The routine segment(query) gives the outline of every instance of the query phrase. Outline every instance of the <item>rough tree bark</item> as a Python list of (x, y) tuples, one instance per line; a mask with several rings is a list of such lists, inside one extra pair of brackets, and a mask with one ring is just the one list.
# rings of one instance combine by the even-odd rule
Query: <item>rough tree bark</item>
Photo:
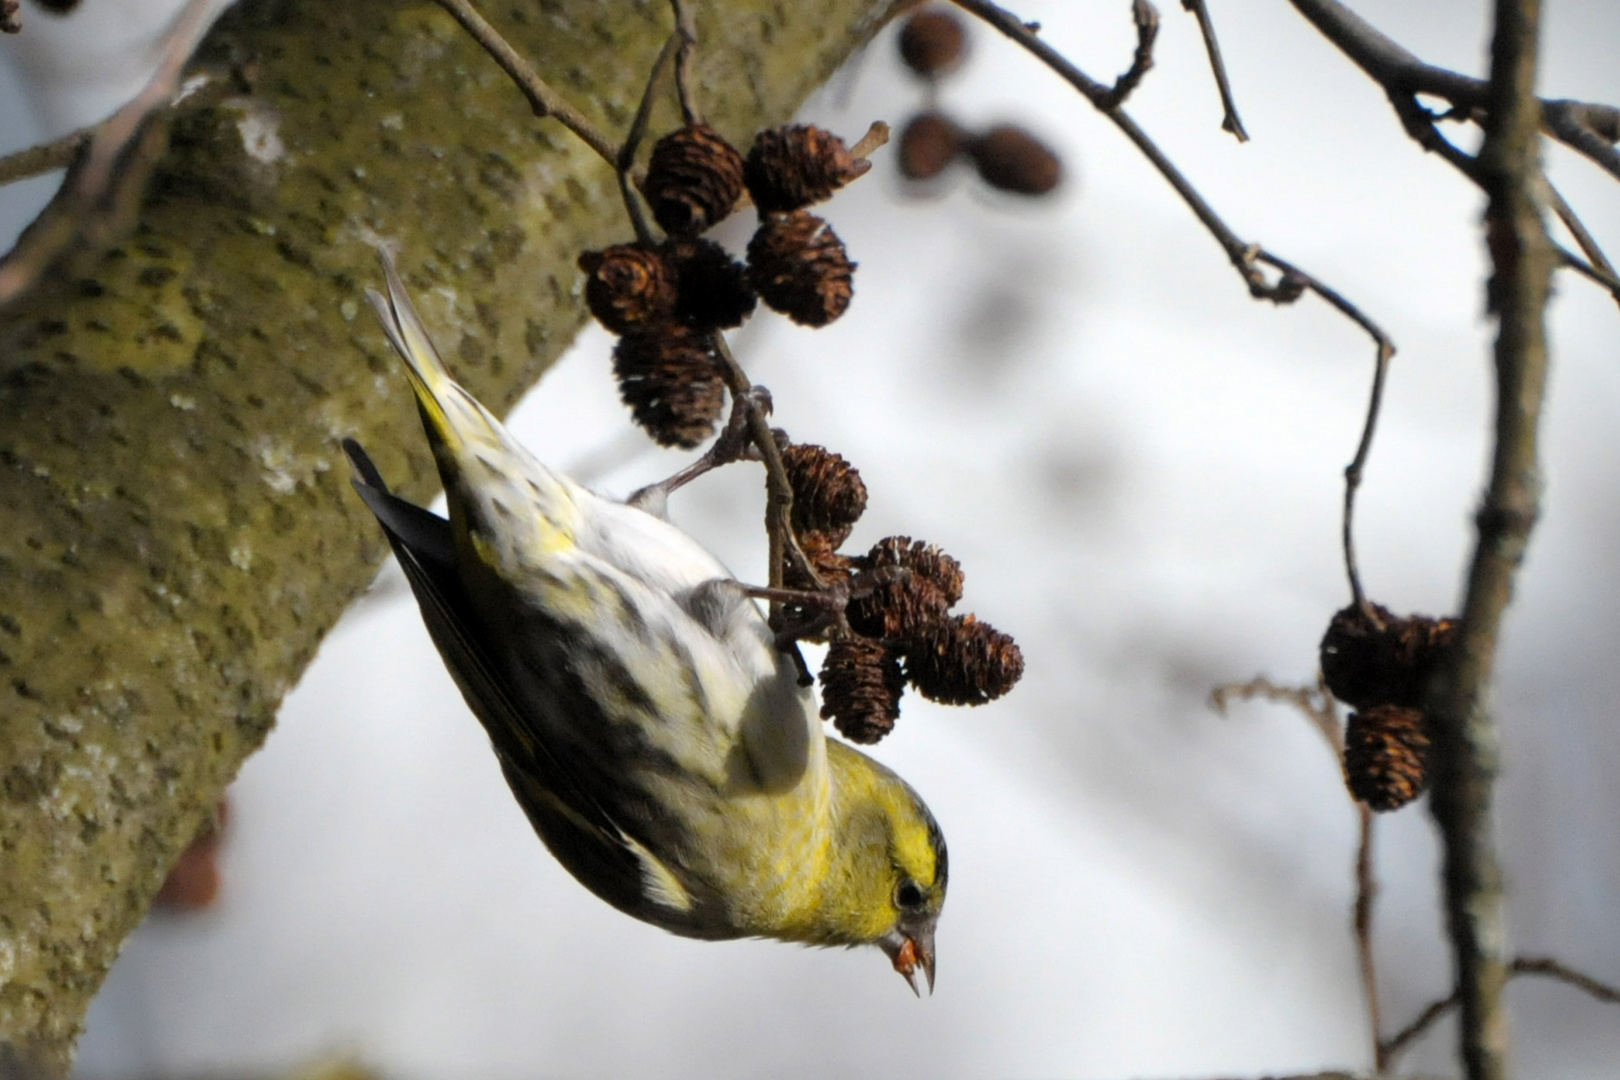
[[(267, 737), (279, 702), (349, 601), (365, 588), (385, 551), (371, 519), (351, 492), (337, 439), (357, 435), (409, 497), (427, 498), (435, 482), (408, 396), (362, 296), (378, 275), (368, 236), (397, 240), (406, 274), (458, 373), (485, 402), (508, 407), (564, 347), (582, 322), (575, 255), (628, 235), (611, 172), (562, 129), (534, 118), (507, 79), (434, 4), (375, 1), (246, 0), (213, 30), (197, 59), (237, 85), (223, 102), (181, 110), (134, 234), (72, 280), (54, 279), (0, 326), (0, 836), (0, 1044), (63, 1065), (89, 1000), (172, 864), (247, 756)], [(787, 116), (878, 23), (885, 0), (730, 0), (701, 4), (698, 82), (711, 123), (737, 141)], [(607, 131), (622, 131), (672, 20), (662, 0), (505, 0), (486, 12), (549, 79)]]

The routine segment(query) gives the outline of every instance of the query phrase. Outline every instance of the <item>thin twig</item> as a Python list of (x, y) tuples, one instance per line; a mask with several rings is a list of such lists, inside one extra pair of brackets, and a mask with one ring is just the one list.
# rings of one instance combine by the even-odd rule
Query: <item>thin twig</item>
[[(1367, 804), (1357, 801), (1359, 838), (1355, 866), (1356, 893), (1352, 910), (1352, 926), (1377, 1071), (1381, 1074), (1385, 1066), (1386, 1054), (1380, 1036), (1382, 1022), (1373, 939), (1373, 916), (1379, 888), (1376, 877), (1374, 853), (1374, 817)], [(1344, 750), (1344, 727), (1338, 715), (1336, 701), (1319, 672), (1316, 687), (1280, 686), (1260, 675), (1243, 684), (1229, 684), (1217, 687), (1211, 693), (1211, 705), (1224, 716), (1231, 700), (1265, 700), (1292, 706), (1305, 716), (1324, 737), (1333, 753), (1336, 763), (1342, 762)]]
[(440, 5), (482, 46), (528, 98), (535, 115), (540, 118), (553, 117), (576, 135), (609, 164), (617, 164), (620, 148), (601, 133), (574, 107), (543, 80), (492, 25), (486, 21), (469, 0), (436, 0)]
[[(1424, 93), (1447, 100), (1460, 115), (1472, 115), (1488, 104), (1488, 82), (1426, 63), (1375, 28), (1337, 0), (1290, 0), (1294, 7), (1333, 44), (1390, 94), (1392, 101)], [(1566, 100), (1538, 101), (1540, 127), (1620, 180), (1620, 155), (1613, 144), (1620, 139), (1620, 111), (1611, 106)]]
[(94, 129), (53, 201), (0, 262), (0, 308), (4, 308), (32, 287), (45, 273), (76, 249), (100, 250), (133, 223), (147, 179), (167, 143), (162, 114), (180, 92), (180, 74), (209, 25), (214, 0), (190, 0), (170, 25), (156, 70), (140, 92)]
[(1579, 217), (1568, 204), (1554, 185), (1543, 176), (1543, 197), (1579, 246), (1590, 262), (1584, 262), (1567, 252), (1562, 252), (1565, 264), (1607, 288), (1620, 305), (1620, 276)]
[(1343, 732), (1334, 699), (1322, 680), (1314, 687), (1278, 685), (1262, 674), (1242, 684), (1223, 684), (1211, 690), (1210, 704), (1221, 715), (1226, 715), (1232, 701), (1262, 700), (1292, 706), (1308, 719), (1325, 739), (1337, 759), (1343, 753)]
[(688, 126), (703, 124), (703, 119), (692, 91), (691, 62), (698, 44), (698, 37), (695, 19), (691, 10), (683, 0), (671, 0), (675, 23), (675, 31), (679, 38), (679, 50), (676, 65), (676, 85), (684, 123)]
[(678, 31), (669, 37), (651, 69), (630, 128), (614, 162), (622, 198), (638, 239), (645, 244), (653, 244), (654, 236), (641, 205), (633, 174), (635, 157), (645, 136), (656, 99), (656, 89), (675, 54), (679, 41)]
[(94, 128), (83, 128), (46, 143), (17, 151), (0, 158), (0, 186), (69, 166), (92, 136)]
[(1346, 570), (1354, 604), (1365, 609), (1367, 604), (1360, 577), (1353, 539), (1353, 524), (1355, 500), (1374, 438), (1390, 361), (1397, 351), (1393, 340), (1361, 310), (1336, 291), (1282, 259), (1263, 250), (1254, 253), (1255, 260), (1272, 265), (1282, 272), (1284, 281), (1291, 281), (1319, 296), (1364, 330), (1375, 341), (1375, 367), (1364, 426), (1353, 460), (1345, 469), (1345, 490), (1341, 523), (1341, 539)]
[(1138, 43), (1129, 69), (1118, 78), (1109, 92), (1110, 106), (1116, 108), (1126, 100), (1153, 66), (1153, 49), (1159, 29), (1160, 18), (1157, 9), (1147, 0), (1133, 0), (1132, 17), (1137, 33)]
[[(1342, 529), (1347, 574), (1355, 603), (1366, 606), (1352, 541), (1354, 500), (1375, 429), (1389, 362), (1396, 348), (1387, 334), (1341, 294), (1290, 263), (1256, 245), (1241, 240), (1148, 135), (1113, 100), (1111, 90), (1092, 79), (1036, 35), (1021, 19), (987, 0), (953, 0), (959, 6), (992, 25), (1042, 61), (1113, 121), (1165, 178), (1223, 248), (1255, 298), (1281, 304), (1294, 302), (1307, 289), (1326, 301), (1372, 336), (1376, 347), (1374, 380), (1367, 419), (1355, 457), (1346, 471), (1346, 493)], [(1271, 265), (1281, 272), (1280, 280), (1271, 284), (1257, 268), (1257, 262)]]
[(1375, 1071), (1382, 1075), (1386, 1066), (1381, 1039), (1382, 1021), (1373, 938), (1373, 920), (1376, 900), (1379, 892), (1374, 854), (1375, 818), (1367, 803), (1357, 801), (1359, 839), (1355, 867), (1356, 894), (1353, 906), (1352, 925), (1357, 947), (1358, 963), (1368, 1018), (1370, 1037), (1374, 1053)]
[[(1620, 1004), (1620, 990), (1573, 969), (1552, 958), (1542, 957), (1518, 957), (1508, 966), (1509, 979), (1522, 975), (1537, 975), (1560, 981), (1584, 991), (1598, 1001), (1611, 1004)], [(1443, 1017), (1457, 1007), (1459, 1000), (1456, 992), (1449, 996), (1431, 1003), (1408, 1025), (1381, 1045), (1382, 1068), (1386, 1068), (1418, 1038)]]
[(1182, 7), (1196, 17), (1217, 85), (1223, 109), (1222, 129), (1232, 134), (1241, 142), (1249, 141), (1249, 137), (1237, 112), (1235, 101), (1212, 21), (1205, 0), (1182, 0)]
[(793, 493), (775, 436), (768, 422), (767, 408), (732, 353), (722, 333), (715, 331), (710, 336), (712, 347), (721, 364), (721, 371), (733, 399), (747, 401), (750, 433), (765, 465), (767, 481), (767, 511), (766, 520), (769, 548), (768, 585), (773, 588), (783, 588), (787, 561), (791, 559), (795, 569), (815, 589), (824, 588), (824, 583), (800, 547), (791, 524)]

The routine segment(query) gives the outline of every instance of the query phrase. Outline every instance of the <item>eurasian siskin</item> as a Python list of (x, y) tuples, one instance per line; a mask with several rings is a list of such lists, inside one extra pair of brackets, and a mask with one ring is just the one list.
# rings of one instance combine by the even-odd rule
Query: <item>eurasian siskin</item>
[(894, 773), (848, 745), (824, 738), (815, 703), (754, 602), (713, 555), (657, 513), (596, 495), (537, 461), (444, 367), (386, 253), (388, 297), (368, 293), (406, 369), (446, 492), (449, 521), (393, 495), (359, 444), (346, 440), (360, 494), (376, 516), (407, 575), (433, 640), (491, 741), (512, 791), (546, 846), (581, 883), (617, 909), (678, 934), (709, 939), (764, 937), (815, 945), (878, 944), (916, 991), (916, 968), (933, 984), (935, 928), (947, 885), (946, 847), (938, 825), (916, 792)]

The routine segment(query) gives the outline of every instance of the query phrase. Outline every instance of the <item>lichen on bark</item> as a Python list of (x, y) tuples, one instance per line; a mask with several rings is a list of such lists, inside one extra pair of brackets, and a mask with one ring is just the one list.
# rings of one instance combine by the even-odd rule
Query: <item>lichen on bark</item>
[[(566, 345), (583, 321), (574, 256), (628, 234), (611, 172), (559, 126), (535, 118), (502, 74), (433, 3), (243, 0), (211, 33), (196, 63), (235, 84), (223, 100), (179, 110), (133, 235), (0, 317), (0, 775), (0, 1043), (64, 1065), (88, 1001), (174, 861), (241, 764), (271, 730), (277, 705), (348, 602), (366, 587), (386, 549), (348, 484), (338, 439), (358, 436), (407, 496), (431, 496), (434, 473), (403, 383), (362, 296), (379, 275), (369, 241), (390, 240), (454, 370), (475, 394), (504, 412)], [(878, 23), (881, 0), (698, 3), (702, 48), (695, 75), (711, 123), (743, 146), (757, 126), (782, 121)], [(622, 132), (672, 20), (663, 0), (526, 0), (489, 6), (485, 12), (552, 83), (607, 131)]]

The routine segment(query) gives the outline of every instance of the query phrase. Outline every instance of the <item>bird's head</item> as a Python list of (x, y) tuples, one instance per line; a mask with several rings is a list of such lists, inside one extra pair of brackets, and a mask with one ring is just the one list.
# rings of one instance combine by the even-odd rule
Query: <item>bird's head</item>
[[(920, 969), (931, 993), (935, 975), (935, 930), (945, 898), (948, 874), (947, 849), (941, 829), (919, 795), (897, 775), (853, 749), (828, 740), (835, 774), (842, 773), (838, 811), (844, 862), (837, 891), (846, 892), (843, 908), (853, 924), (844, 939), (849, 943), (876, 943), (920, 997), (917, 973)], [(847, 758), (842, 770), (838, 758)]]

